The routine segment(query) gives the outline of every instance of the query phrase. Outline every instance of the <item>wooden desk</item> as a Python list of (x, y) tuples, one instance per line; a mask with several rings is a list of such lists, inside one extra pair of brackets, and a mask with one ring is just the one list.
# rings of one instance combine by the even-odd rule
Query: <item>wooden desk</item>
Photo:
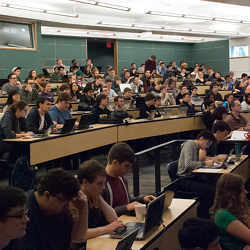
[(1, 96), (0, 97), (0, 104), (5, 104), (6, 103), (8, 98), (7, 95), (3, 95)]
[(210, 88), (210, 86), (208, 85), (195, 85), (197, 88), (197, 94), (200, 95), (205, 95), (207, 89), (208, 91)]
[(200, 174), (213, 174), (220, 175), (226, 173), (232, 173), (241, 175), (246, 181), (248, 179), (250, 175), (249, 166), (249, 160), (247, 155), (242, 155), (240, 159), (234, 164), (229, 164), (227, 168), (228, 169), (208, 169), (204, 168), (198, 169), (193, 170), (193, 173)]
[(250, 113), (241, 113), (242, 116), (245, 117), (245, 118), (250, 124)]
[(224, 98), (225, 96), (229, 94), (232, 94), (232, 91), (230, 90), (222, 90), (218, 92), (221, 94), (221, 95), (224, 100)]
[[(147, 236), (145, 240), (139, 241), (135, 241), (132, 247), (132, 250), (145, 249), (149, 250), (157, 248), (160, 250), (179, 250), (180, 248), (178, 240), (178, 232), (182, 225), (185, 220), (192, 217), (196, 217), (197, 205), (198, 205), (197, 201), (193, 200), (185, 199), (173, 199), (172, 203), (169, 209), (166, 210), (163, 215), (163, 223), (166, 227), (161, 226)], [(117, 244), (119, 240), (115, 239), (112, 239), (108, 237), (98, 237), (87, 241), (87, 250), (97, 250), (95, 249), (111, 250), (115, 249)], [(125, 223), (131, 221), (136, 221), (135, 217), (121, 216), (120, 219)]]
[(30, 164), (34, 165), (61, 158), (95, 148), (115, 143), (117, 142), (117, 127), (113, 125), (101, 124), (96, 124), (91, 128), (84, 130), (77, 130), (71, 133), (64, 135), (50, 135), (49, 137), (41, 138), (17, 139), (9, 139), (3, 140), (7, 142), (16, 144), (16, 143), (20, 144), (26, 148), (29, 155)]
[(157, 118), (151, 121), (144, 119), (135, 120), (127, 125), (122, 125), (118, 126), (118, 142), (138, 139), (150, 137), (163, 135), (176, 133), (181, 132), (204, 129), (205, 126), (200, 117), (196, 116), (191, 117), (182, 117), (171, 119), (165, 119)]

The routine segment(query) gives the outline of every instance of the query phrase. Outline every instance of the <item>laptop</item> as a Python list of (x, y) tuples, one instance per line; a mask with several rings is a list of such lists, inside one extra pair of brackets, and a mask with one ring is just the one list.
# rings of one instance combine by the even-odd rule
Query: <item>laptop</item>
[(75, 124), (76, 118), (73, 118), (65, 120), (64, 126), (59, 130), (55, 132), (52, 133), (54, 134), (63, 134), (71, 132), (73, 129)]
[(119, 242), (117, 245), (116, 250), (131, 250), (132, 248), (132, 246), (135, 240), (139, 229), (136, 229), (134, 230), (121, 240)]
[(147, 234), (151, 231), (152, 231), (158, 227), (162, 224), (162, 216), (164, 208), (164, 204), (166, 195), (166, 193), (164, 192), (154, 200), (147, 204), (147, 211), (144, 223), (138, 222), (129, 222), (125, 224), (124, 229), (125, 230), (119, 231), (115, 230), (111, 235), (112, 239), (113, 238), (119, 239), (127, 236), (132, 231), (136, 229), (138, 229), (138, 234), (137, 232), (136, 239), (139, 240), (143, 240)]
[(90, 127), (91, 121), (89, 115), (85, 114), (83, 114), (80, 119), (78, 128), (75, 129), (81, 129), (79, 130), (84, 129), (88, 129)]

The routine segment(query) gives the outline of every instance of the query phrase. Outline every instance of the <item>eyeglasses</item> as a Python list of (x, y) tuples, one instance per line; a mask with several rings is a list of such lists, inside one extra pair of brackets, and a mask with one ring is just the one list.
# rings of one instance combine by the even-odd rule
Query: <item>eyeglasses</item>
[(25, 211), (20, 212), (20, 214), (14, 215), (7, 215), (8, 218), (11, 218), (22, 219), (28, 216), (28, 214), (29, 210), (25, 210)]
[(9, 78), (12, 79), (16, 80), (18, 78), (15, 77), (13, 78)]

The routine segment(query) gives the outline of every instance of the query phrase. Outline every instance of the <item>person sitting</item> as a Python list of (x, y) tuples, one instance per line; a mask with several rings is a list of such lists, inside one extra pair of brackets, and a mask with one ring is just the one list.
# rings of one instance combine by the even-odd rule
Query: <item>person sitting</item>
[(184, 94), (188, 93), (188, 90), (186, 86), (182, 86), (180, 92), (176, 97), (176, 104), (179, 105), (182, 103)]
[(124, 74), (121, 80), (122, 84), (130, 84), (132, 80), (134, 77), (130, 75), (130, 71), (128, 70), (127, 69), (124, 73)]
[(145, 93), (149, 91), (151, 87), (150, 78), (151, 80), (151, 72), (150, 70), (146, 70), (144, 75), (142, 79), (141, 79), (143, 83), (143, 89)]
[[(56, 69), (56, 68), (61, 67), (65, 68), (65, 64), (64, 66), (63, 61), (61, 58), (58, 58), (56, 61), (56, 65), (53, 66), (53, 71), (57, 70)], [(66, 72), (63, 73), (66, 74)]]
[(145, 196), (134, 199), (131, 198), (128, 189), (128, 184), (126, 180), (125, 176), (129, 171), (132, 167), (135, 161), (135, 155), (133, 150), (128, 144), (124, 143), (117, 143), (112, 146), (108, 154), (107, 165), (105, 170), (107, 175), (106, 180), (106, 187), (103, 194), (104, 199), (114, 208), (118, 216), (125, 214), (130, 214), (134, 211), (135, 207), (138, 203), (138, 202), (143, 203), (147, 203), (151, 201), (156, 198), (154, 196), (150, 195)]
[(223, 88), (225, 90), (233, 90), (234, 86), (233, 81), (233, 79), (231, 79), (230, 75), (226, 75), (225, 79), (226, 79), (224, 83)]
[(250, 111), (250, 94), (246, 94), (245, 96), (245, 100), (241, 103), (241, 110), (244, 112), (248, 111), (249, 113)]
[(27, 136), (33, 135), (33, 132), (28, 131), (26, 124), (25, 117), (28, 110), (28, 107), (26, 103), (22, 101), (21, 101), (11, 105), (7, 111), (5, 113), (2, 118), (0, 122), (1, 134), (1, 138), (4, 139), (21, 138)]
[[(21, 250), (29, 250), (34, 249), (38, 250), (53, 249), (67, 250), (71, 247), (74, 249), (79, 249), (84, 246), (85, 235), (87, 230), (88, 212), (87, 197), (81, 192), (79, 182), (73, 174), (68, 171), (60, 169), (56, 169), (48, 172), (39, 178), (36, 190), (29, 194), (28, 203), (27, 207), (28, 211), (29, 222), (27, 226), (26, 234), (21, 243)], [(76, 216), (72, 217), (74, 212), (69, 210), (72, 203)]]
[(227, 123), (223, 121), (218, 121), (213, 125), (212, 130), (212, 132), (214, 136), (215, 139), (210, 146), (206, 149), (201, 149), (199, 153), (199, 158), (201, 161), (212, 160), (215, 162), (222, 162), (225, 160), (226, 156), (225, 154), (219, 155), (218, 156), (219, 150), (219, 143), (225, 140), (228, 136), (230, 132), (230, 129)]
[(92, 86), (87, 85), (84, 89), (83, 92), (84, 92), (80, 97), (78, 108), (79, 111), (90, 111), (93, 107), (95, 103), (94, 97), (94, 90), (90, 87)]
[(131, 76), (135, 76), (137, 73), (137, 67), (136, 63), (131, 63), (130, 74)]
[(21, 90), (20, 91), (21, 96), (21, 100), (27, 103), (28, 104), (34, 104), (36, 101), (38, 97), (38, 93), (37, 89), (32, 87), (33, 80), (27, 80), (27, 82), (25, 82)]
[[(70, 119), (72, 119), (72, 117), (71, 113), (69, 109), (70, 105), (70, 96), (66, 93), (60, 93), (57, 100), (57, 103), (50, 108), (49, 113), (49, 114), (54, 125), (56, 125), (56, 128), (62, 128), (65, 122), (65, 120)], [(76, 120), (75, 126), (77, 125), (77, 121)]]
[(38, 74), (34, 82), (34, 86), (33, 87), (37, 89), (38, 92), (42, 92), (44, 88), (42, 85), (46, 83), (45, 76), (43, 74), (39, 74), (39, 76)]
[(195, 114), (195, 108), (194, 104), (192, 104), (190, 95), (189, 93), (185, 93), (182, 98), (182, 101), (181, 106), (183, 107), (187, 107), (187, 115), (190, 115)]
[(69, 85), (67, 84), (62, 84), (60, 88), (59, 87), (59, 92), (62, 93), (67, 93), (70, 97), (71, 91), (71, 89)]
[(216, 84), (212, 84), (210, 87), (211, 93), (214, 97), (216, 107), (217, 106), (219, 106), (223, 104), (223, 99), (220, 93), (219, 92), (219, 86)]
[(120, 84), (122, 84), (121, 79), (117, 77), (117, 79), (116, 77), (113, 84), (112, 82), (112, 88), (116, 93), (117, 95), (121, 94)]
[(232, 111), (231, 114), (229, 114), (226, 120), (227, 123), (232, 131), (234, 130), (243, 129), (247, 129), (247, 122), (245, 118), (240, 114), (241, 110), (241, 105), (239, 100), (235, 99), (231, 102), (231, 107)]
[(240, 175), (228, 173), (220, 176), (217, 182), (216, 188), (216, 192), (213, 205), (211, 209), (211, 214), (212, 218), (220, 231), (220, 241), (223, 249), (232, 250), (246, 250), (250, 249), (250, 234), (249, 211), (249, 207), (244, 183), (244, 179)]
[(135, 76), (132, 83), (131, 84), (131, 89), (133, 94), (140, 94), (142, 91), (143, 87), (143, 83), (140, 79), (139, 75), (135, 75)]
[(220, 243), (220, 234), (219, 230), (215, 224), (215, 223), (209, 220), (198, 218), (191, 218), (184, 221), (184, 222), (181, 228), (178, 233), (178, 237), (180, 245), (182, 250), (222, 250)]
[(54, 96), (52, 92), (51, 91), (51, 87), (50, 83), (43, 83), (42, 86), (42, 91), (41, 91), (39, 96), (47, 99), (52, 103), (54, 103)]
[(70, 94), (72, 101), (76, 101), (80, 99), (81, 94), (82, 90), (80, 88), (76, 83), (72, 83), (70, 86)]
[(105, 188), (106, 180), (106, 173), (104, 168), (98, 161), (94, 160), (90, 160), (85, 162), (80, 168), (77, 174), (80, 185), (81, 191), (87, 196), (88, 200), (88, 229), (85, 238), (86, 240), (100, 236), (104, 234), (110, 234), (117, 228), (123, 226), (122, 222), (118, 221), (117, 215), (114, 209), (103, 199), (102, 194)]
[(196, 84), (199, 85), (204, 85), (205, 84), (204, 75), (202, 71), (198, 71), (198, 75), (196, 79)]
[(112, 88), (112, 81), (108, 79), (106, 79), (105, 82), (106, 88), (107, 86), (108, 96), (109, 98), (113, 98), (118, 95), (116, 93)]
[(197, 104), (198, 105), (202, 103), (202, 98), (198, 95), (197, 91), (198, 93), (198, 88), (194, 86), (192, 87), (191, 88), (191, 102), (195, 105)]
[(222, 106), (215, 108), (213, 114), (213, 124), (214, 124), (218, 121), (226, 121), (228, 116), (228, 113), (225, 107), (220, 107)]
[(97, 96), (96, 101), (96, 105), (93, 109), (93, 114), (95, 123), (97, 123), (102, 120), (106, 120), (110, 119), (111, 112), (110, 111), (107, 107), (108, 103), (108, 100), (106, 95), (104, 94), (100, 94), (102, 95)]
[(119, 96), (118, 96), (114, 98), (115, 108), (113, 112), (111, 114), (111, 120), (115, 120), (120, 121), (122, 122), (124, 119), (131, 118), (131, 117), (127, 112), (125, 109), (124, 103), (125, 105), (124, 98), (125, 97)]
[(21, 189), (13, 187), (5, 186), (0, 186), (0, 201), (1, 199), (0, 208), (0, 229), (1, 233), (0, 240), (0, 249), (5, 250), (18, 250), (19, 242), (20, 241), (16, 239), (22, 238), (26, 233), (26, 229), (29, 219), (27, 216), (26, 204), (27, 198), (25, 192)]
[(37, 107), (32, 108), (29, 113), (26, 120), (28, 130), (33, 132), (35, 134), (42, 134), (46, 132), (53, 124), (53, 123), (48, 112), (51, 106), (51, 104), (49, 100), (45, 98), (41, 97), (39, 97), (37, 101)]
[(161, 105), (168, 105), (166, 106), (176, 105), (176, 102), (175, 98), (172, 93), (169, 93), (167, 88), (164, 85), (161, 90), (161, 95), (160, 93), (161, 101)]
[(50, 82), (65, 82), (66, 80), (65, 75), (65, 71), (63, 66), (58, 66), (54, 68), (54, 73), (51, 75)]
[(124, 100), (128, 102), (128, 101), (132, 101), (133, 99), (132, 94), (132, 90), (129, 88), (125, 88), (123, 94)]
[(148, 118), (153, 115), (153, 113), (155, 110), (154, 101), (155, 103), (155, 97), (152, 93), (148, 93), (145, 98), (145, 101), (139, 108), (140, 111), (139, 118), (142, 119)]
[(207, 166), (213, 166), (213, 160), (200, 161), (199, 156), (199, 150), (206, 150), (209, 146), (214, 140), (214, 137), (212, 133), (208, 131), (203, 131), (198, 135), (196, 140), (189, 140), (185, 142), (182, 147), (178, 163), (177, 175), (183, 177), (192, 176), (192, 178), (185, 178), (181, 179), (181, 184), (185, 191), (190, 192), (196, 192), (200, 200), (200, 204), (197, 212), (199, 217), (206, 218), (210, 217), (208, 212), (209, 208), (212, 204), (213, 197), (214, 193), (214, 189), (212, 185), (208, 183), (204, 182), (200, 176), (192, 174), (193, 170)]
[(8, 97), (3, 109), (3, 113), (5, 113), (12, 104), (19, 102), (21, 98), (20, 93), (20, 92), (16, 90), (12, 90), (14, 91), (10, 91), (8, 94)]
[(151, 90), (151, 93), (155, 96), (160, 96), (161, 95), (162, 83), (161, 81), (157, 81)]
[(229, 114), (231, 111), (231, 103), (234, 97), (233, 98), (233, 94), (228, 94), (226, 95), (225, 95), (224, 99), (223, 108), (224, 106)]
[(8, 94), (11, 91), (20, 91), (21, 87), (21, 85), (17, 83), (17, 76), (13, 73), (12, 73), (8, 75), (8, 81), (10, 81), (6, 83), (1, 87), (2, 91)]

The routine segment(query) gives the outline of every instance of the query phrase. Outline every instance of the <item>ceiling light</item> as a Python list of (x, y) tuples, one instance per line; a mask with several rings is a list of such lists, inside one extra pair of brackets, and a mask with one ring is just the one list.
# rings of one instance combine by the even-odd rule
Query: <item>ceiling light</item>
[(144, 30), (151, 29), (159, 30), (164, 29), (164, 26), (156, 25), (145, 25), (133, 24), (132, 27), (144, 29)]
[(129, 11), (132, 9), (128, 7), (115, 4), (108, 3), (104, 2), (88, 0), (68, 0), (71, 1), (84, 4), (88, 4), (96, 6), (100, 6), (101, 7), (113, 9), (123, 11)]

